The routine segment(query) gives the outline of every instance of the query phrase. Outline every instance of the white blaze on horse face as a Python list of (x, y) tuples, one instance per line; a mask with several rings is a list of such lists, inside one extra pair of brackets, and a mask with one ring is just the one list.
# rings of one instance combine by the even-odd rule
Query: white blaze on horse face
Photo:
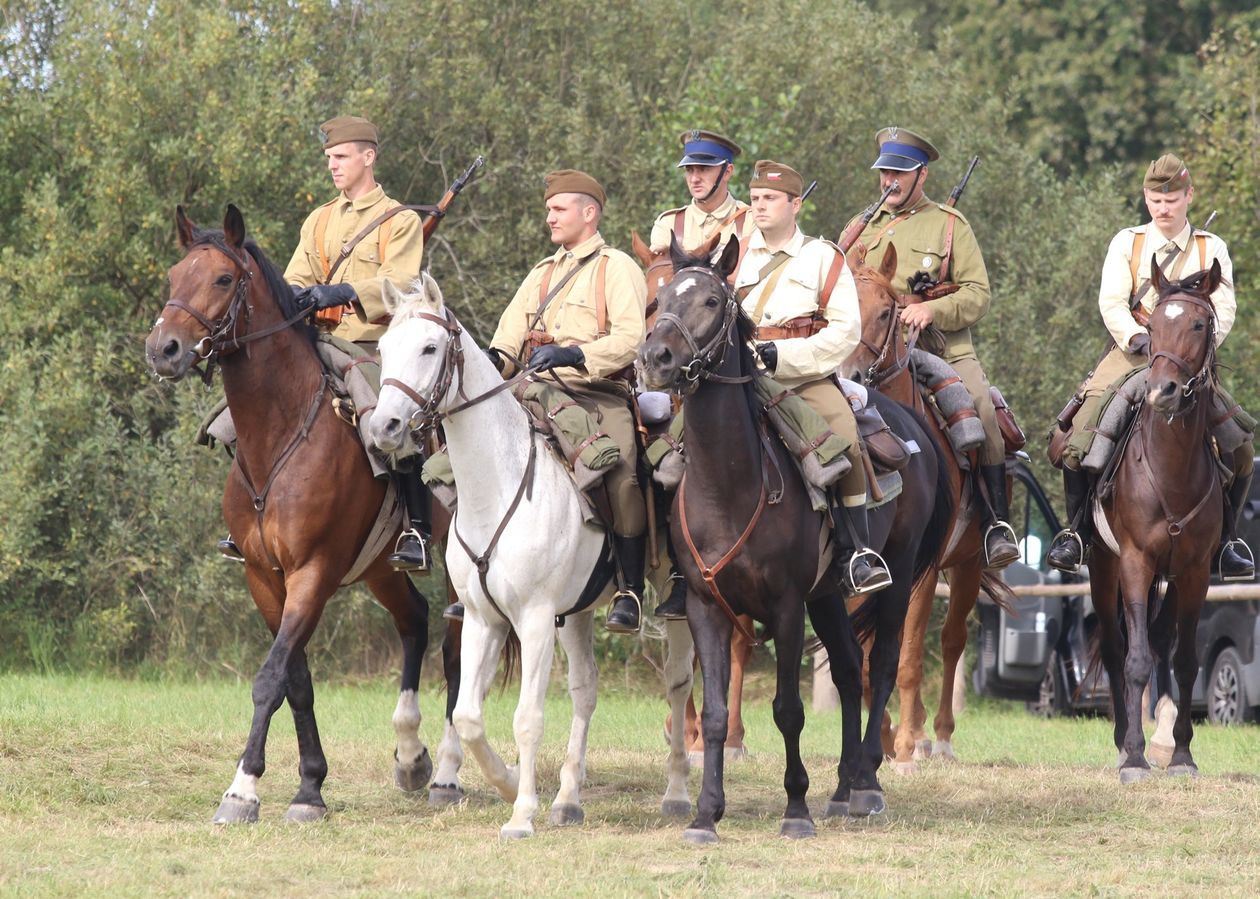
[(164, 323), (164, 316), (159, 315), (153, 324), (153, 328), (156, 328), (160, 326)]
[(1180, 303), (1173, 302), (1175, 303), (1170, 303), (1165, 306), (1165, 317), (1170, 320), (1175, 320), (1185, 312), (1184, 306)]
[(688, 276), (678, 284), (675, 290), (675, 294), (681, 296), (698, 286), (698, 281), (695, 276)]

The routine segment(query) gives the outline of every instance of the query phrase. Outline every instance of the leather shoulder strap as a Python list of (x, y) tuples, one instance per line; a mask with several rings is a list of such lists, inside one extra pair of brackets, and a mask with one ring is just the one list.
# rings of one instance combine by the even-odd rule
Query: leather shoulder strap
[(328, 272), (325, 283), (330, 283), (332, 277), (338, 269), (350, 255), (356, 246), (366, 237), (395, 215), (408, 210), (413, 210), (413, 207), (399, 204), (382, 213), (366, 225), (363, 229), (344, 245)]
[(597, 328), (597, 339), (609, 335), (607, 305), (605, 283), (609, 257), (601, 254), (595, 268), (595, 293)]
[[(1134, 233), (1131, 251), (1130, 267), (1132, 288), (1135, 294), (1138, 283), (1137, 276), (1141, 255), (1145, 240), (1145, 229), (1140, 229)], [(1130, 295), (1132, 300), (1133, 294)]]
[(383, 222), (379, 228), (378, 245), (378, 259), (383, 263), (391, 234), (393, 222), (392, 218)]
[(938, 281), (945, 282), (949, 280), (949, 271), (952, 261), (952, 247), (956, 217), (950, 214), (946, 228), (946, 234), (942, 250), (942, 261)]
[(679, 245), (682, 246), (684, 241), (685, 225), (685, 216), (686, 206), (676, 212), (674, 216), (673, 231)]
[(1206, 261), (1206, 248), (1207, 238), (1206, 234), (1201, 232), (1194, 235), (1195, 240), (1199, 253), (1199, 257), (1200, 261), (1199, 270), (1204, 270), (1207, 268)]
[(830, 299), (841, 272), (846, 263), (844, 255), (837, 248), (832, 262), (827, 274), (818, 303), (818, 312), (824, 317)]
[(323, 283), (328, 283), (331, 275), (330, 265), (325, 248), (326, 233), (331, 214), (334, 201), (323, 206), (320, 210), (315, 226), (314, 239), (320, 263), (323, 273)]

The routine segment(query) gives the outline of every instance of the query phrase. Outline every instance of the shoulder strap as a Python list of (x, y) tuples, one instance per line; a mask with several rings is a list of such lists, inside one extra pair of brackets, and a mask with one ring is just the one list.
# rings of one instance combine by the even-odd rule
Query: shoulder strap
[(956, 217), (953, 215), (949, 215), (946, 230), (946, 234), (942, 250), (942, 261), (940, 271), (938, 278), (938, 282), (945, 282), (949, 280), (949, 271), (952, 260), (952, 246)]
[(1134, 290), (1134, 294), (1131, 294), (1131, 300), (1136, 294), (1136, 288), (1138, 283), (1137, 276), (1141, 254), (1145, 240), (1145, 229), (1139, 229), (1134, 235), (1131, 250), (1130, 268), (1131, 276), (1131, 284)]
[(392, 229), (393, 219), (391, 218), (382, 223), (379, 229), (378, 244), (378, 258), (383, 263), (391, 234)]
[(319, 259), (323, 273), (323, 283), (328, 283), (331, 276), (331, 271), (325, 248), (326, 233), (331, 214), (334, 201), (323, 206), (320, 210), (316, 223), (314, 238)]
[(540, 286), (540, 295), (539, 306), (529, 324), (527, 331), (533, 331), (542, 320), (545, 310), (549, 304), (578, 273), (583, 268), (600, 254), (598, 250), (579, 260), (576, 266), (553, 288), (544, 294), (554, 268), (554, 263), (548, 266)]
[[(333, 276), (359, 243), (367, 236), (392, 217), (404, 211), (421, 211), (423, 207), (414, 207), (400, 204), (385, 211), (374, 219), (344, 245), (326, 275), (325, 283), (330, 283)], [(322, 258), (322, 240), (320, 244)]]
[(751, 317), (754, 323), (759, 321), (770, 298), (773, 294), (782, 275), (786, 270), (786, 265), (793, 257), (783, 251), (779, 251), (772, 258), (760, 271), (757, 282), (742, 287), (737, 295), (741, 303), (758, 285), (765, 284)]
[(1200, 232), (1194, 235), (1196, 244), (1199, 252), (1200, 263), (1199, 270), (1204, 270), (1207, 268), (1206, 261), (1206, 250), (1207, 234)]
[(818, 304), (818, 311), (820, 316), (824, 316), (833, 291), (842, 270), (846, 263), (843, 254), (837, 250), (825, 280)]
[(674, 216), (673, 231), (679, 245), (683, 245), (685, 229), (685, 218), (686, 206), (676, 212)]
[(595, 288), (597, 331), (597, 339), (609, 335), (605, 282), (609, 257), (602, 254), (596, 265), (595, 276)]

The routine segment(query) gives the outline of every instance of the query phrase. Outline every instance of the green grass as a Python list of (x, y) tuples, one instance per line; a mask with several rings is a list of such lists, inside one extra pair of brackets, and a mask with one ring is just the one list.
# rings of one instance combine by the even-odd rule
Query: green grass
[[(656, 814), (663, 785), (662, 702), (608, 686), (593, 721), (583, 827), (559, 830), (545, 824), (567, 733), (567, 697), (558, 692), (548, 704), (537, 837), (504, 845), (496, 835), (510, 812), (472, 767), (463, 772), (470, 799), (460, 807), (438, 811), (392, 787), (392, 685), (318, 687), (317, 710), (331, 771), (324, 791), (331, 815), (319, 825), (287, 826), (281, 818), (297, 786), (295, 742), (287, 709), (277, 712), (262, 784), (262, 822), (252, 827), (217, 828), (208, 823), (243, 745), (250, 712), (248, 684), (174, 684), (0, 675), (0, 895), (99, 895), (751, 895), (1199, 894), (1254, 895), (1260, 891), (1260, 728), (1198, 727), (1193, 747), (1203, 776), (1197, 782), (1156, 777), (1132, 788), (1117, 784), (1109, 721), (1036, 720), (1011, 704), (977, 704), (962, 715), (955, 742), (962, 764), (927, 763), (917, 776), (883, 775), (890, 811), (871, 821), (818, 821), (818, 838), (792, 843), (776, 836), (782, 806), (782, 746), (765, 700), (748, 706), (750, 760), (727, 767), (727, 817), (719, 826), (721, 845), (702, 851), (681, 844), (682, 823)], [(814, 809), (833, 789), (838, 718), (811, 714), (803, 738)], [(510, 757), (512, 693), (490, 698), (487, 726), (498, 749)], [(423, 737), (432, 747), (440, 737), (441, 697), (432, 688), (422, 695)], [(693, 802), (700, 772), (692, 771)]]

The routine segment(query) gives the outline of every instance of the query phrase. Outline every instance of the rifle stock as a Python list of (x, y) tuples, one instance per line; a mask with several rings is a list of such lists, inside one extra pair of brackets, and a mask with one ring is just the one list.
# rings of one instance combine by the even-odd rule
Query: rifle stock
[(884, 190), (879, 199), (869, 207), (843, 231), (837, 240), (837, 244), (842, 251), (847, 253), (878, 210), (885, 202), (897, 185), (894, 183)]
[(423, 237), (426, 242), (436, 230), (451, 204), (463, 189), (478, 169), (484, 165), (484, 158), (479, 154), (463, 173), (455, 179), (439, 201), (433, 213), (425, 217), (422, 227), (423, 231)]

